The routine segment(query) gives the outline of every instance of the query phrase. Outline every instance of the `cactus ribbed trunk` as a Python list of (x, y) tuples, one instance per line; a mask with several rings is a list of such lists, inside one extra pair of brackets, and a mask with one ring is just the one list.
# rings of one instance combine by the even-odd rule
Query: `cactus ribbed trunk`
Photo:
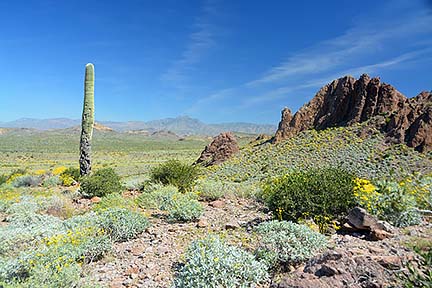
[(94, 65), (90, 63), (86, 65), (84, 89), (84, 100), (82, 118), (81, 132), (80, 149), (80, 174), (83, 176), (88, 175), (91, 171), (91, 142), (93, 130), (94, 122)]

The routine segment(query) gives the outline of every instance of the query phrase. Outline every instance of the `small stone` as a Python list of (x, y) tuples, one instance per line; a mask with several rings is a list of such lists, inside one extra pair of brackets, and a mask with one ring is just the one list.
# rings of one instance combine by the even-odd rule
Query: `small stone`
[(216, 200), (211, 202), (210, 201), (209, 206), (216, 208), (223, 208), (225, 206), (225, 202), (221, 200)]
[(138, 256), (144, 253), (146, 248), (144, 246), (136, 245), (138, 246), (133, 246), (131, 249), (131, 251), (134, 256)]
[(157, 248), (157, 253), (160, 255), (167, 254), (169, 252), (169, 248), (165, 246), (161, 246)]
[(197, 224), (196, 226), (199, 228), (204, 228), (208, 226), (208, 222), (204, 219), (200, 219)]
[(99, 203), (101, 200), (101, 198), (97, 196), (95, 196), (91, 198), (91, 202), (94, 203)]
[(375, 260), (379, 263), (379, 264), (388, 269), (395, 270), (400, 268), (402, 264), (401, 261), (401, 259), (397, 256), (377, 256), (372, 258)]
[(240, 225), (236, 222), (230, 222), (225, 225), (225, 229), (235, 229), (240, 228)]
[(125, 276), (126, 275), (138, 274), (139, 272), (139, 268), (137, 267), (132, 267), (128, 268), (125, 272)]

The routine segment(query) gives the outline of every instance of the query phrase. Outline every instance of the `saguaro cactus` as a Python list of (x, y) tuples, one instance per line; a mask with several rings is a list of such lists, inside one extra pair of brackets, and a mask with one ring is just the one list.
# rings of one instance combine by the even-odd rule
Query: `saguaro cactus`
[(86, 65), (85, 77), (84, 90), (84, 100), (82, 118), (81, 130), (80, 151), (80, 174), (83, 176), (88, 175), (91, 171), (91, 140), (93, 131), (94, 121), (94, 65), (90, 63)]

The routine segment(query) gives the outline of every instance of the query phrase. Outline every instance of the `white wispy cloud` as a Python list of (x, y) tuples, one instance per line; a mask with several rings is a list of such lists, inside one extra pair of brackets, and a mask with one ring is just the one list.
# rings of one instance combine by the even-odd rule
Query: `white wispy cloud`
[(370, 74), (375, 73), (381, 69), (401, 64), (411, 60), (418, 59), (416, 58), (428, 52), (432, 52), (432, 49), (422, 49), (417, 51), (402, 54), (402, 55), (389, 59), (385, 61), (369, 65), (360, 66), (337, 72), (324, 77), (318, 77), (310, 79), (299, 85), (291, 85), (277, 88), (269, 91), (259, 96), (251, 97), (244, 101), (241, 107), (246, 108), (258, 104), (284, 98), (287, 94), (304, 89), (317, 87), (321, 87), (326, 84), (336, 79), (346, 75), (350, 75), (354, 76), (366, 73)]
[[(237, 102), (237, 110), (245, 109), (268, 102), (278, 100), (289, 97), (292, 93), (307, 89), (318, 88), (331, 81), (345, 75), (357, 76), (363, 73), (378, 73), (384, 69), (392, 68), (421, 59), (432, 54), (432, 49), (426, 48), (424, 35), (432, 35), (432, 15), (426, 11), (416, 10), (410, 11), (405, 8), (407, 2), (396, 1), (391, 5), (399, 7), (383, 7), (377, 10), (377, 15), (368, 15), (356, 19), (352, 27), (339, 36), (323, 41), (296, 53), (282, 61), (277, 65), (267, 70), (260, 76), (240, 85), (217, 91), (208, 96), (202, 98), (190, 108), (194, 110), (211, 106), (224, 99), (234, 99), (235, 97), (248, 95)], [(414, 41), (405, 45), (408, 50), (400, 51), (398, 56), (392, 46), (406, 41)], [(394, 12), (389, 17), (376, 17), (380, 12), (386, 9)], [(362, 65), (365, 61), (373, 64)]]
[(195, 31), (189, 35), (187, 45), (180, 58), (174, 62), (162, 76), (162, 80), (173, 82), (180, 82), (185, 80), (187, 74), (193, 69), (194, 65), (198, 63), (209, 49), (215, 45), (213, 26), (210, 22), (211, 17), (216, 14), (215, 2), (211, 0), (206, 0), (203, 5), (202, 13), (196, 20), (195, 27)]
[(352, 61), (356, 57), (373, 53), (385, 47), (386, 41), (394, 41), (398, 39), (403, 39), (416, 33), (425, 33), (432, 32), (432, 18), (430, 14), (424, 12), (413, 16), (408, 19), (404, 18), (396, 21), (389, 21), (385, 23), (375, 21), (371, 23), (361, 23), (349, 30), (341, 36), (318, 43), (312, 47), (300, 52), (284, 61), (280, 64), (266, 72), (262, 77), (250, 81), (247, 85), (253, 86), (253, 85), (269, 83), (285, 80), (292, 76), (316, 74), (334, 69)]

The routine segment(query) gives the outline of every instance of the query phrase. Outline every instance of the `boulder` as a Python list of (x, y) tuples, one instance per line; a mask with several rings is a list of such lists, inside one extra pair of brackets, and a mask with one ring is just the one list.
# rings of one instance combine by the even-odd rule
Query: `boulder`
[(364, 209), (359, 207), (355, 207), (349, 211), (347, 218), (349, 225), (353, 228), (360, 230), (364, 230), (369, 232), (372, 239), (375, 240), (382, 240), (387, 238), (392, 237), (392, 229), (391, 225), (383, 221), (378, 220), (377, 218), (371, 215)]
[(196, 160), (194, 164), (200, 164), (204, 166), (210, 166), (222, 163), (224, 162), (238, 152), (239, 152), (239, 147), (236, 139), (231, 132), (224, 132), (215, 137), (211, 143), (205, 147), (199, 158)]

